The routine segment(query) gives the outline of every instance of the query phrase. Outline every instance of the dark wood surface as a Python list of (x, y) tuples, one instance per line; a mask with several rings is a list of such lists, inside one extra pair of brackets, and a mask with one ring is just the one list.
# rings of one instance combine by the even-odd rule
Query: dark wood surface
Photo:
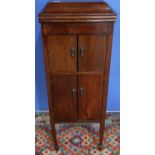
[(109, 22), (110, 23), (105, 22), (107, 23), (79, 23), (81, 24), (77, 23), (76, 24), (74, 23), (63, 23), (63, 27), (62, 24), (62, 23), (44, 24), (46, 27), (46, 32), (45, 32), (47, 35), (52, 34), (77, 34), (75, 35), (82, 34), (107, 34), (111, 33), (111, 28), (113, 25), (113, 23)]
[(52, 85), (51, 89), (53, 90), (52, 93), (53, 103), (54, 105), (55, 119), (59, 121), (63, 120), (74, 121), (72, 120), (76, 121), (77, 119), (77, 76), (68, 75), (66, 76), (56, 75), (58, 76), (53, 76), (52, 81)]
[(51, 35), (47, 37), (48, 47), (48, 54), (49, 64), (49, 68), (51, 72), (75, 72), (77, 67), (77, 36), (73, 35)]
[[(110, 64), (111, 56), (112, 44), (113, 34), (114, 33), (112, 33), (108, 35), (107, 40), (107, 47), (106, 54), (105, 65), (104, 78), (103, 85), (104, 87), (103, 92), (103, 96), (101, 109), (100, 122), (100, 140), (99, 138), (100, 145), (100, 149), (102, 148), (102, 144), (104, 132), (105, 125), (106, 111), (107, 104), (108, 90), (109, 75), (110, 71)], [(112, 27), (112, 32), (113, 32), (113, 28)]]
[(52, 96), (51, 81), (49, 69), (49, 63), (48, 54), (47, 43), (46, 28), (43, 24), (42, 26), (42, 38), (43, 42), (44, 56), (45, 71), (46, 75), (47, 90), (48, 94), (48, 101), (50, 116), (51, 132), (52, 133), (55, 146), (55, 149), (58, 150), (58, 146), (56, 133), (55, 124), (54, 109), (52, 102)]
[(62, 2), (60, 3), (48, 3), (45, 8), (44, 11), (46, 13), (59, 14), (83, 14), (81, 15), (85, 14), (89, 14), (87, 13), (94, 14), (111, 14), (113, 13), (109, 6), (108, 7), (107, 3), (103, 2), (76, 2), (72, 3), (68, 2)]
[(65, 2), (63, 3), (48, 3), (45, 8), (39, 16), (39, 18), (40, 22), (49, 23), (62, 23), (67, 22), (65, 23), (72, 22), (103, 22), (108, 21), (106, 22), (116, 21), (116, 15), (108, 5), (107, 3), (103, 2), (89, 2), (83, 3), (85, 2), (79, 3), (80, 2), (69, 3)]
[(99, 120), (100, 118), (100, 114), (102, 99), (103, 83), (103, 79), (102, 75), (82, 75), (78, 76), (78, 92), (79, 90), (78, 97), (78, 119), (81, 120)]
[(110, 62), (112, 42), (113, 25), (116, 19), (116, 15), (105, 2), (87, 3), (48, 3), (43, 11), (39, 14), (39, 19), (42, 25), (42, 32), (44, 48), (44, 57), (48, 94), (48, 99), (50, 115), (51, 131), (53, 136), (56, 150), (58, 147), (55, 128), (55, 123), (59, 122), (83, 122), (87, 121), (92, 122), (100, 122), (100, 127), (99, 148), (101, 148), (103, 139), (104, 129), (104, 125), (106, 117), (106, 111), (108, 91), (108, 85), (110, 66)]
[[(106, 36), (100, 35), (79, 35), (78, 38), (78, 46), (79, 44), (78, 51), (78, 58), (79, 62), (78, 69), (80, 71), (104, 71), (104, 67), (106, 48)], [(83, 49), (83, 53), (81, 56), (81, 49)]]

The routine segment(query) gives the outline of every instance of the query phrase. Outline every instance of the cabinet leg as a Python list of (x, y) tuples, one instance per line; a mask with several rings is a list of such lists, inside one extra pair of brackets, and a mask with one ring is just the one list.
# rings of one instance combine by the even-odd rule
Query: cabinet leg
[(55, 126), (54, 119), (54, 114), (52, 111), (52, 116), (50, 116), (51, 132), (53, 137), (53, 138), (55, 150), (58, 151), (58, 146), (57, 139)]
[(99, 144), (98, 148), (101, 152), (102, 146), (102, 144), (104, 136), (105, 122), (105, 118), (104, 120), (102, 119), (100, 123), (100, 127), (99, 136)]
[(56, 151), (58, 151), (58, 145), (57, 140), (55, 127), (51, 127), (53, 128), (51, 129), (54, 142), (54, 146)]

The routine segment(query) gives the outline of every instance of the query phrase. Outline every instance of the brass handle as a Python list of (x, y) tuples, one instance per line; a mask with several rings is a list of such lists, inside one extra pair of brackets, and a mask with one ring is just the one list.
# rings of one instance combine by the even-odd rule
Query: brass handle
[(84, 94), (84, 88), (81, 87), (80, 90), (80, 96), (83, 96)]
[(82, 46), (80, 49), (80, 56), (83, 57), (84, 55), (84, 48)]
[(75, 55), (75, 48), (72, 48), (70, 49), (71, 53), (71, 57), (74, 57)]
[(75, 97), (76, 95), (76, 89), (74, 87), (72, 90), (72, 96)]

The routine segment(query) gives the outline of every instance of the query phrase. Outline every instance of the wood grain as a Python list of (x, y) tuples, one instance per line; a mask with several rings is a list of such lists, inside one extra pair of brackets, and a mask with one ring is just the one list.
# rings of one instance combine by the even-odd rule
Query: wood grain
[[(54, 107), (55, 119), (56, 120), (60, 121), (61, 120), (71, 120), (69, 121), (77, 120), (77, 76), (69, 76), (71, 75), (65, 76), (61, 76), (61, 75), (59, 76), (53, 76), (52, 79), (52, 87), (51, 87), (53, 91), (52, 90), (52, 95)], [(75, 96), (73, 96), (72, 91), (74, 88), (75, 90)]]
[[(107, 45), (106, 54), (105, 65), (104, 78), (103, 85), (104, 87), (103, 92), (102, 105), (100, 119), (100, 132), (99, 132), (100, 134), (99, 143), (100, 141), (99, 145), (99, 149), (103, 148), (102, 147), (103, 138), (105, 126), (106, 112), (107, 103), (108, 91), (108, 85), (109, 79), (110, 67), (111, 55), (112, 45), (113, 33), (109, 35), (108, 34), (107, 41)], [(113, 27), (112, 30), (113, 32)]]
[[(78, 38), (79, 47), (78, 50), (78, 61), (79, 59), (78, 67), (79, 71), (104, 71), (105, 54), (106, 52), (106, 36), (102, 35), (79, 35)], [(82, 47), (83, 48), (83, 55), (82, 57), (80, 51)]]
[(45, 24), (47, 29), (47, 31), (46, 31), (48, 35), (53, 34), (73, 34), (71, 35), (76, 34), (74, 35), (83, 34), (96, 34), (94, 35), (100, 34), (98, 35), (104, 34), (102, 35), (111, 33), (111, 28), (113, 24), (110, 22), (106, 23), (79, 23), (81, 24), (77, 23), (63, 23)]
[[(78, 76), (78, 120), (99, 120), (100, 118), (100, 114), (102, 99), (103, 83), (103, 79), (102, 75), (82, 75)], [(84, 90), (83, 95), (80, 95), (80, 88), (83, 88)]]
[[(48, 50), (49, 68), (50, 72), (76, 72), (77, 66), (77, 37), (74, 35), (49, 35), (47, 39), (48, 45)], [(71, 55), (71, 49), (74, 48), (74, 56)]]
[(46, 80), (47, 85), (48, 99), (48, 103), (50, 115), (50, 121), (51, 129), (51, 133), (52, 133), (55, 146), (55, 149), (58, 150), (58, 146), (56, 134), (55, 123), (54, 112), (54, 108), (52, 102), (52, 90), (50, 86), (51, 86), (51, 82), (50, 78), (49, 69), (48, 55), (47, 44), (46, 29), (46, 28), (43, 24), (42, 27), (42, 36), (43, 40), (44, 56), (44, 62), (45, 66)]
[(107, 3), (103, 2), (96, 2), (79, 3), (81, 2), (70, 3), (64, 2), (66, 3), (48, 3), (45, 8), (39, 15), (39, 21), (43, 23), (63, 23), (61, 22), (70, 23), (85, 22), (89, 23), (96, 22), (112, 22), (116, 21), (116, 15), (114, 11), (109, 7)]

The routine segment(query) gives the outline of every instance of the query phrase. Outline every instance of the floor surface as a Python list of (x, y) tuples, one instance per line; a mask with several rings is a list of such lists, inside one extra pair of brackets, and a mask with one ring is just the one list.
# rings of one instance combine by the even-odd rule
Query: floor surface
[(105, 130), (103, 144), (103, 149), (99, 152), (97, 148), (99, 135), (99, 124), (97, 123), (83, 123), (77, 124), (79, 123), (69, 124), (56, 124), (56, 129), (59, 148), (59, 150), (57, 153), (54, 149), (53, 139), (51, 134), (50, 131), (49, 114), (47, 113), (36, 113), (35, 126), (35, 145), (36, 155), (119, 155), (120, 149), (120, 113), (107, 113), (107, 118), (105, 124)]

